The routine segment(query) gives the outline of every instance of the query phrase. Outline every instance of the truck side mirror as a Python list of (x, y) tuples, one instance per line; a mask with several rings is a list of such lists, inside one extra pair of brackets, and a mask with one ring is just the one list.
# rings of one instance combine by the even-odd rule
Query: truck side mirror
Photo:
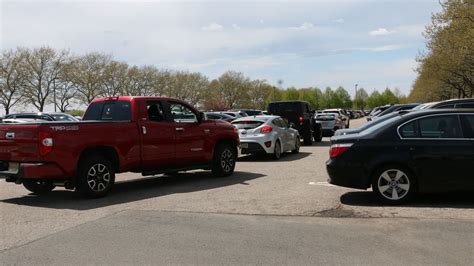
[(199, 112), (199, 116), (198, 121), (201, 122), (205, 120), (206, 120), (206, 114), (205, 116), (204, 112)]

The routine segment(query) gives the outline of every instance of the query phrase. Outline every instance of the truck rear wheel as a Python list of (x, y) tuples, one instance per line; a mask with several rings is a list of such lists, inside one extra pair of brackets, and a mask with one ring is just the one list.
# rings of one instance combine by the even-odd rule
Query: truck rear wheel
[(212, 164), (212, 172), (214, 176), (221, 177), (226, 177), (232, 175), (234, 171), (237, 157), (237, 153), (236, 149), (233, 145), (226, 143), (220, 144), (216, 147), (214, 154), (214, 158)]
[(43, 194), (52, 191), (55, 187), (55, 185), (48, 181), (29, 179), (24, 179), (22, 182), (24, 187), (28, 190), (36, 194)]
[(79, 165), (78, 174), (76, 178), (77, 187), (77, 191), (83, 196), (89, 198), (96, 198), (106, 196), (112, 188), (115, 180), (115, 172), (113, 167), (109, 160), (103, 157), (99, 156), (92, 156), (81, 161)]
[(313, 137), (315, 142), (321, 142), (323, 137), (322, 130), (322, 128), (318, 127), (316, 127), (313, 133)]
[(304, 144), (307, 146), (311, 146), (313, 143), (312, 133), (310, 129), (309, 129), (304, 133), (303, 138)]

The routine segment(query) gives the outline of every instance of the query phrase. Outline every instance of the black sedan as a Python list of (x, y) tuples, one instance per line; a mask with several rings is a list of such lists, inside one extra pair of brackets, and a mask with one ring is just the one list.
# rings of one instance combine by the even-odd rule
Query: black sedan
[(373, 126), (357, 134), (337, 136), (331, 139), (330, 158), (326, 164), (330, 183), (341, 186), (362, 189), (366, 189), (370, 187), (379, 199), (385, 202), (394, 204), (406, 202), (418, 192), (435, 192), (451, 190), (474, 190), (474, 110), (451, 110), (429, 110), (405, 113), (391, 118)]

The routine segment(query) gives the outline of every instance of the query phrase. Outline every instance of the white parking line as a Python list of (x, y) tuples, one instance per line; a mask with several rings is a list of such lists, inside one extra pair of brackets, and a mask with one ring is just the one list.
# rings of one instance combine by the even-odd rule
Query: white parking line
[(330, 184), (327, 182), (310, 182), (307, 184), (311, 185), (324, 186), (333, 187), (337, 187), (334, 185)]

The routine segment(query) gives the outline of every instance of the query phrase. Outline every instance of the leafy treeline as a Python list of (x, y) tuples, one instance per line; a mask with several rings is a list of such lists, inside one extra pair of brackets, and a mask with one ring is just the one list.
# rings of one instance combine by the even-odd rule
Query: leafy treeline
[(413, 90), (410, 95), (410, 99), (416, 101), (426, 101), (443, 100), (451, 98), (460, 98), (473, 97), (474, 89), (474, 1), (470, 0), (445, 0), (441, 2), (442, 8), (442, 12), (432, 15), (432, 23), (426, 27), (425, 34), (427, 41), (427, 52), (418, 58), (420, 65), (417, 70), (419, 75), (414, 84)]
[(28, 105), (33, 106), (39, 111), (43, 111), (46, 105), (53, 104), (62, 112), (68, 111), (76, 104), (89, 104), (94, 98), (120, 95), (167, 96), (183, 99), (205, 110), (225, 110), (235, 108), (247, 108), (264, 109), (269, 101), (286, 100), (302, 100), (310, 102), (316, 109), (340, 107), (350, 108), (354, 105), (358, 109), (377, 106), (389, 103), (396, 103), (400, 101), (399, 94), (388, 89), (381, 93), (375, 91), (369, 96), (363, 88), (359, 89), (354, 103), (346, 90), (340, 86), (334, 90), (329, 87), (323, 90), (316, 88), (284, 88), (272, 86), (264, 80), (252, 80), (239, 72), (228, 71), (213, 81), (201, 73), (160, 69), (153, 66), (133, 66), (114, 60), (111, 56), (99, 53), (91, 53), (79, 56), (72, 55), (66, 50), (58, 51), (48, 47), (34, 49), (20, 48), (3, 52), (0, 56), (0, 103), (7, 114), (15, 107)]

